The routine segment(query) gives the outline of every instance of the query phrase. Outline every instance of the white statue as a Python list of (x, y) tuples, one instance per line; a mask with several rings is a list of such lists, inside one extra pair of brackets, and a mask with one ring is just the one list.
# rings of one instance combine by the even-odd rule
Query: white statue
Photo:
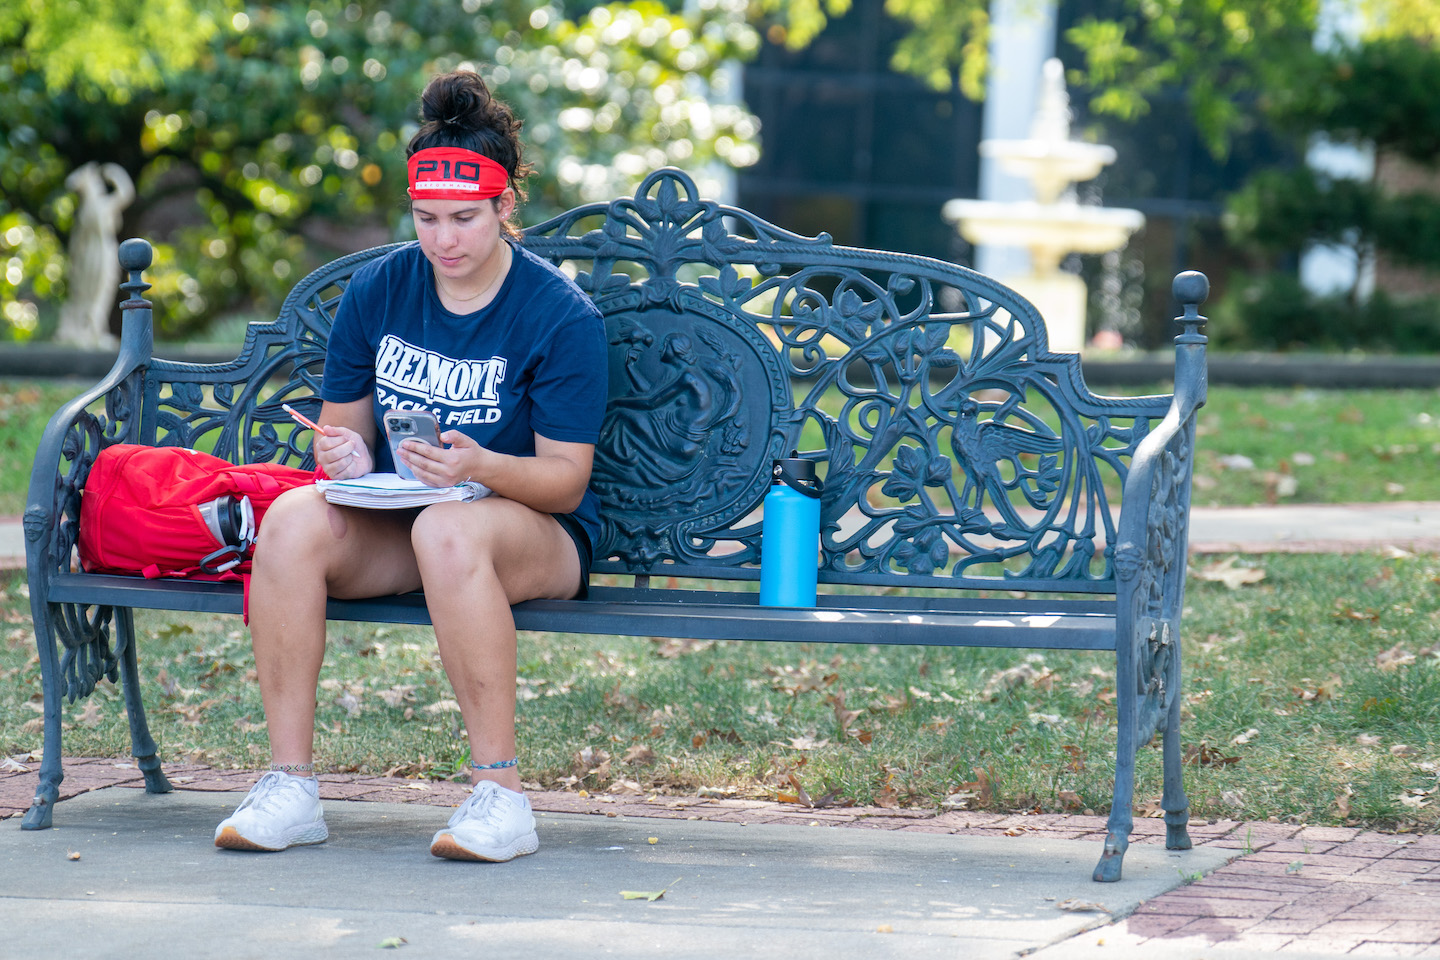
[(67, 176), (66, 186), (79, 195), (79, 204), (69, 244), (69, 298), (62, 307), (56, 337), (58, 342), (93, 348), (113, 347), (117, 340), (109, 331), (109, 317), (119, 294), (120, 271), (117, 234), (121, 224), (121, 212), (136, 198), (133, 182), (122, 166), (112, 163), (101, 165), (89, 161)]

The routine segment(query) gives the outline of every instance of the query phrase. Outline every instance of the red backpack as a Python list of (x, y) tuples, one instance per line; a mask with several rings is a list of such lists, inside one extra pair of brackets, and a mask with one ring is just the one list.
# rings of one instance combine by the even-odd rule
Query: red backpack
[(206, 453), (183, 448), (117, 444), (99, 452), (82, 493), (78, 547), (81, 563), (86, 572), (205, 579), (238, 579), (249, 571), (252, 549), (263, 514), (281, 493), (315, 481), (316, 472), (270, 463), (236, 465)]

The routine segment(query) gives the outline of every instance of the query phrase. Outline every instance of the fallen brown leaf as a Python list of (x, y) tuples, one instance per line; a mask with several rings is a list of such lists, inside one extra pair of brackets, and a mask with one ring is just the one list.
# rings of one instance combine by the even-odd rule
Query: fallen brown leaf
[(1224, 559), (1192, 571), (1192, 575), (1201, 580), (1222, 583), (1228, 588), (1234, 590), (1248, 584), (1258, 583), (1267, 577), (1265, 571), (1257, 567), (1237, 567), (1238, 557), (1230, 556)]
[(1103, 904), (1078, 898), (1070, 898), (1056, 903), (1057, 909), (1069, 912), (1110, 912)]
[(1375, 623), (1379, 621), (1380, 616), (1374, 609), (1358, 610), (1347, 600), (1339, 599), (1335, 601), (1335, 618), (1342, 620), (1351, 620)]
[(651, 747), (641, 744), (630, 747), (624, 755), (622, 762), (628, 765), (644, 765), (654, 762), (656, 755)]
[(689, 654), (699, 653), (712, 648), (715, 644), (714, 640), (664, 638), (651, 637), (651, 642), (657, 645), (654, 651), (657, 656), (668, 659), (674, 659)]
[(1208, 743), (1202, 742), (1198, 747), (1194, 745), (1188, 746), (1184, 752), (1183, 762), (1201, 766), (1224, 766), (1240, 762), (1241, 757), (1231, 755), (1227, 756), (1220, 751), (1209, 747)]
[(1401, 667), (1413, 664), (1416, 659), (1414, 654), (1404, 649), (1402, 643), (1397, 643), (1392, 647), (1378, 654), (1376, 658), (1376, 668), (1382, 671), (1392, 671), (1397, 670)]
[(791, 771), (787, 776), (788, 781), (794, 790), (793, 800), (787, 801), (809, 807), (813, 807), (814, 803), (801, 783), (798, 777)]

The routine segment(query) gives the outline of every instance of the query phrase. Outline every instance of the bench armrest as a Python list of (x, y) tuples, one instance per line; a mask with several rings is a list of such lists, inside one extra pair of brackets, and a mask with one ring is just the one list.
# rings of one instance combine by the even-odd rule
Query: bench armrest
[(1184, 595), (1197, 412), (1206, 400), (1206, 338), (1200, 331), (1207, 319), (1197, 312), (1208, 291), (1208, 281), (1201, 273), (1181, 273), (1174, 282), (1175, 297), (1183, 304), (1185, 314), (1175, 319), (1184, 329), (1176, 338), (1175, 394), (1166, 416), (1138, 447), (1124, 488), (1115, 553), (1117, 619), (1117, 692), (1139, 697), (1135, 728), (1136, 748), (1148, 742), (1162, 726), (1179, 686), (1177, 645)]
[[(130, 296), (121, 303), (123, 322), (119, 353), (110, 371), (95, 385), (60, 407), (48, 422), (37, 449), (30, 480), (24, 519), (28, 575), (33, 597), (45, 597), (50, 576), (71, 569), (78, 530), (81, 491), (99, 450), (118, 442), (132, 442), (138, 437), (141, 389), (153, 356), (152, 305), (141, 296), (150, 287), (140, 276), (152, 261), (152, 248), (145, 241), (131, 239), (120, 246), (120, 260), (129, 278), (121, 286)], [(106, 408), (102, 414), (89, 409), (103, 399)]]

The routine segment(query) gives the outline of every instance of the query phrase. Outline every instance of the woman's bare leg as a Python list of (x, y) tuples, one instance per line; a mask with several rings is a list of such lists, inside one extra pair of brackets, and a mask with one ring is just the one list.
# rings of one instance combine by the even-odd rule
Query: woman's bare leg
[[(471, 503), (441, 503), (425, 509), (412, 527), (411, 539), (442, 661), (461, 709), (475, 763), (501, 762), (516, 757), (515, 724), (517, 642), (511, 604), (542, 597), (567, 598), (575, 594), (581, 576), (574, 543), (555, 518), (498, 496)], [(515, 791), (522, 789), (519, 767), (471, 772), (473, 782), (488, 779)]]
[(250, 630), (274, 764), (299, 765), (312, 763), (316, 692), (325, 646), (325, 607), (327, 596), (352, 598), (408, 592), (419, 587), (420, 577), (410, 545), (410, 511), (371, 511), (341, 508), (327, 503), (315, 487), (301, 487), (283, 494), (267, 511), (256, 548), (250, 590)]

